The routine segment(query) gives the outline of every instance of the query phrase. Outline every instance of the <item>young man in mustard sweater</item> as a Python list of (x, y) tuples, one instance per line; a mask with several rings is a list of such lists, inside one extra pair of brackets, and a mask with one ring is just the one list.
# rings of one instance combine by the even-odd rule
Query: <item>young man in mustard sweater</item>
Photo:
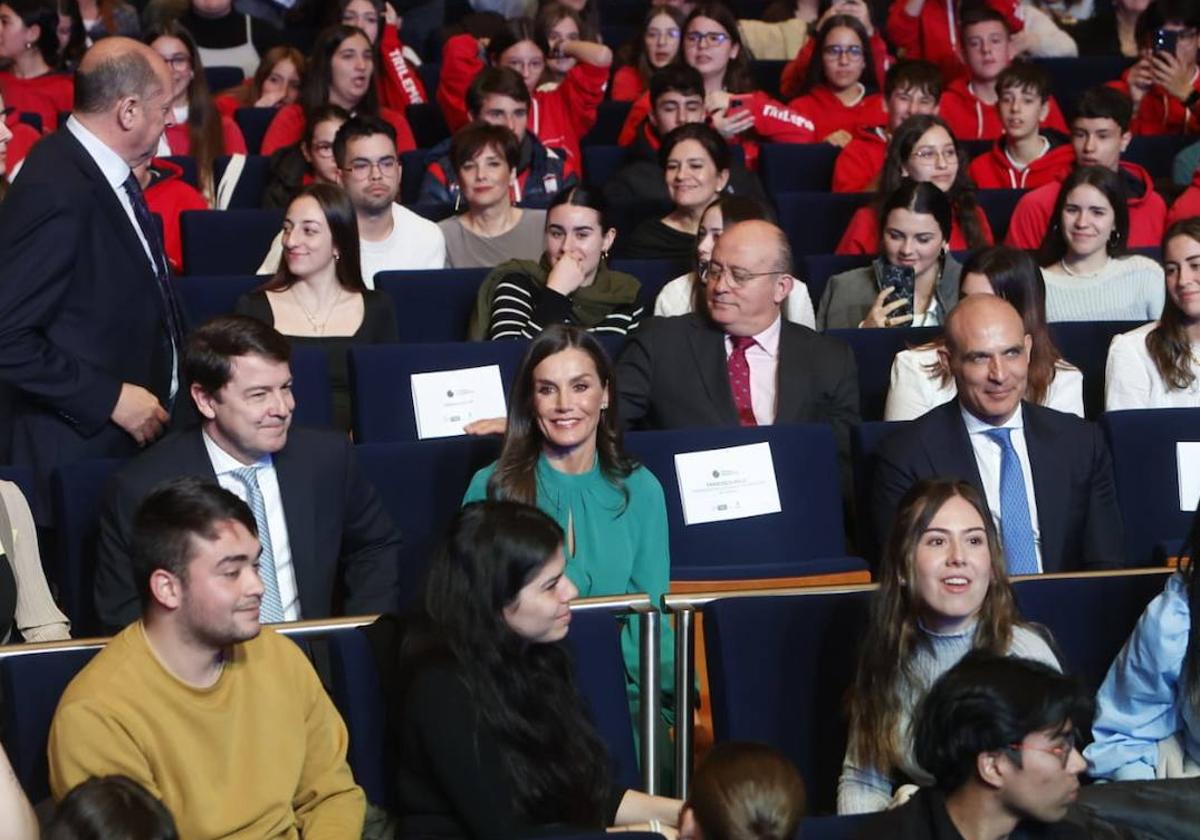
[(182, 838), (343, 840), (360, 837), (366, 801), (346, 762), (347, 731), (306, 658), (295, 644), (258, 623), (263, 586), (258, 572), (260, 547), (252, 510), (228, 490), (192, 477), (162, 483), (145, 499), (134, 519), (132, 552), (143, 603), (142, 617), (113, 638), (66, 688), (53, 720), (48, 747), (51, 787), (56, 800), (90, 777), (122, 773), (142, 784), (173, 813)]

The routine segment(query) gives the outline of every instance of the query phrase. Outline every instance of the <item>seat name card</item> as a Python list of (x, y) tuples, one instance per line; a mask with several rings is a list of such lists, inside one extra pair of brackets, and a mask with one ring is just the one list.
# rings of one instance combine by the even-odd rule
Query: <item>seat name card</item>
[(494, 364), (480, 367), (411, 374), (411, 389), (416, 424), (419, 440), (463, 435), (465, 425), (476, 420), (503, 417), (507, 414), (499, 366)]
[(685, 524), (689, 525), (746, 518), (782, 512), (769, 442), (752, 444), (719, 449), (675, 454), (675, 463)]
[(1189, 513), (1194, 512), (1200, 503), (1200, 442), (1177, 442), (1177, 463), (1180, 511)]

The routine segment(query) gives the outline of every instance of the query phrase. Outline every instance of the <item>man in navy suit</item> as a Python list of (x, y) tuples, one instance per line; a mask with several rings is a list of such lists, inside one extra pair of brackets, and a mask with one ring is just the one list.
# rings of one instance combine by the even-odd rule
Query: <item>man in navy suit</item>
[(123, 467), (114, 477), (101, 511), (95, 598), (98, 618), (108, 628), (116, 630), (141, 616), (141, 604), (131, 551), (134, 514), (145, 497), (164, 480), (192, 475), (214, 481), (247, 502), (255, 516), (262, 549), (258, 564), (264, 584), (262, 621), (277, 622), (394, 611), (398, 605), (400, 536), (374, 488), (358, 468), (349, 439), (341, 433), (291, 427), (294, 408), (289, 341), (267, 324), (241, 315), (215, 317), (190, 336), (184, 358), (190, 394), (203, 421), (200, 428), (174, 433)]
[(162, 434), (179, 384), (178, 363), (182, 335), (181, 314), (168, 280), (161, 243), (131, 169), (153, 156), (165, 126), (172, 124), (170, 70), (151, 48), (126, 38), (102, 39), (84, 55), (76, 74), (74, 111), (63, 129), (36, 143), (0, 209), (0, 379), (14, 386), (17, 396), (13, 424), (13, 460), (34, 467), (43, 501), (49, 475), (57, 465), (90, 458), (127, 456)]
[(932, 476), (953, 477), (969, 482), (982, 494), (997, 524), (1012, 575), (1124, 566), (1122, 529), (1110, 457), (1100, 428), (1081, 419), (1024, 401), (1032, 341), (1018, 312), (1008, 302), (991, 295), (972, 295), (961, 301), (951, 313), (945, 327), (946, 343), (942, 353), (956, 381), (957, 398), (933, 409), (884, 440), (879, 449), (873, 489), (873, 518), (877, 541), (884, 546), (900, 499), (916, 480)]

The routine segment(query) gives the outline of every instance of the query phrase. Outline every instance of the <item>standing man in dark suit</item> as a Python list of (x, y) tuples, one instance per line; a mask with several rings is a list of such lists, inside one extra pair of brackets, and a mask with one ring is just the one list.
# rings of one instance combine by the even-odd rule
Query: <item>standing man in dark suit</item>
[(84, 55), (75, 77), (74, 110), (65, 127), (35, 145), (0, 209), (0, 378), (17, 390), (12, 448), (14, 462), (33, 465), (43, 498), (50, 473), (57, 465), (89, 458), (128, 456), (161, 434), (179, 384), (178, 362), (183, 334), (181, 313), (170, 284), (159, 235), (131, 169), (152, 157), (165, 126), (172, 125), (170, 70), (150, 47), (116, 36), (101, 40)]
[(873, 489), (873, 516), (878, 544), (884, 545), (900, 498), (917, 479), (936, 476), (968, 481), (984, 496), (1001, 535), (1010, 575), (1124, 566), (1122, 529), (1109, 453), (1099, 428), (1081, 419), (1024, 401), (1032, 341), (1018, 312), (1008, 302), (991, 295), (972, 295), (959, 302), (946, 321), (946, 346), (940, 351), (956, 382), (957, 398), (931, 410), (884, 440), (879, 449)]
[(188, 340), (184, 363), (191, 397), (203, 419), (201, 428), (175, 433), (119, 470), (109, 487), (101, 516), (95, 591), (97, 613), (102, 624), (116, 630), (140, 616), (140, 601), (130, 553), (132, 525), (137, 508), (154, 487), (166, 479), (187, 475), (213, 480), (247, 502), (255, 516), (262, 549), (259, 566), (264, 588), (261, 609), (263, 623), (394, 611), (398, 605), (400, 537), (372, 485), (359, 470), (345, 434), (290, 427), (294, 409), (289, 342), (271, 327), (245, 316), (220, 316), (197, 329)]
[(651, 320), (628, 339), (617, 365), (620, 418), (629, 425), (653, 428), (754, 425), (824, 421), (832, 425), (844, 465), (848, 456), (849, 427), (860, 419), (855, 360), (849, 345), (783, 319), (780, 310), (794, 284), (790, 246), (782, 230), (767, 221), (743, 221), (723, 231), (705, 273), (707, 312)]

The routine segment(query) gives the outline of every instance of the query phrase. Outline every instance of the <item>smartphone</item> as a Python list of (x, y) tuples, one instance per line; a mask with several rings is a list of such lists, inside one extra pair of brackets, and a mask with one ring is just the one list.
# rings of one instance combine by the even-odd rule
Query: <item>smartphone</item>
[(906, 304), (891, 310), (890, 317), (913, 314), (913, 302), (915, 283), (915, 269), (911, 266), (885, 264), (880, 281), (880, 291), (888, 287), (894, 287), (892, 291), (884, 301), (888, 303), (898, 300), (905, 300)]
[(744, 100), (741, 98), (731, 98), (727, 107), (727, 111), (731, 111), (742, 108), (744, 104)]
[(1175, 54), (1178, 37), (1178, 31), (1159, 28), (1153, 33), (1152, 42), (1152, 48), (1154, 52), (1163, 52)]

